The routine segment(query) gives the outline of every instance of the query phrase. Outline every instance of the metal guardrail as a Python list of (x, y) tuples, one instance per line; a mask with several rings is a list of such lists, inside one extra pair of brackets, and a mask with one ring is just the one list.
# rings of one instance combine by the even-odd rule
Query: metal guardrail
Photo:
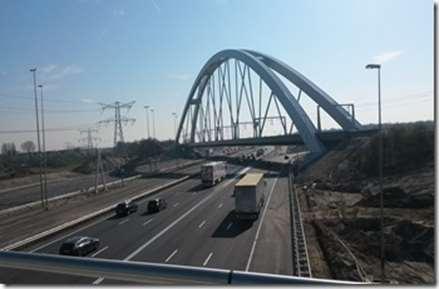
[(307, 245), (304, 227), (302, 217), (301, 211), (300, 204), (295, 188), (295, 177), (295, 173), (290, 161), (290, 165), (287, 167), (288, 173), (289, 200), (290, 204), (291, 226), (292, 257), (293, 269), (293, 275), (301, 277), (312, 277)]
[(13, 252), (0, 252), (0, 267), (30, 270), (90, 277), (101, 277), (116, 280), (161, 285), (218, 285), (227, 284), (244, 285), (283, 284), (336, 285), (347, 285), (364, 284), (366, 283), (320, 279), (307, 278), (261, 273), (199, 267), (176, 265), (103, 259), (98, 259), (78, 257), (72, 257), (44, 254)]
[[(78, 190), (49, 198), (47, 202), (52, 203), (55, 201), (57, 201), (69, 198), (79, 195), (89, 193), (95, 188), (94, 186), (90, 186), (84, 190)], [(13, 212), (28, 208), (36, 207), (37, 206), (41, 206), (41, 201), (39, 200), (37, 201), (32, 201), (34, 202), (27, 203), (10, 208), (2, 210), (0, 210), (0, 215), (4, 215)], [(107, 187), (111, 187), (118, 184), (129, 181), (134, 180), (141, 177), (141, 175), (136, 175), (131, 177), (125, 178), (122, 180), (120, 179), (107, 183)], [(104, 188), (104, 184), (100, 184), (99, 186), (98, 184), (98, 189)]]

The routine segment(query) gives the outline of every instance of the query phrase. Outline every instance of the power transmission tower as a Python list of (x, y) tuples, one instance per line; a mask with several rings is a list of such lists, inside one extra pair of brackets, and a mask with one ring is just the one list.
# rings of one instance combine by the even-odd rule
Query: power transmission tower
[(86, 137), (80, 139), (81, 142), (85, 142), (87, 144), (87, 148), (90, 153), (92, 150), (95, 146), (95, 144), (99, 139), (98, 137), (94, 137), (93, 134), (98, 132), (98, 130), (94, 128), (90, 128), (86, 129), (80, 130), (80, 134), (86, 134)]
[(105, 191), (107, 191), (107, 188), (105, 180), (104, 171), (101, 156), (101, 150), (97, 147), (96, 146), (97, 161), (96, 165), (95, 184), (95, 193), (99, 192), (98, 191), (98, 186), (99, 180), (99, 176), (101, 180), (101, 184), (103, 185)]
[(121, 115), (121, 109), (127, 109), (126, 114), (134, 104), (136, 102), (134, 101), (127, 103), (121, 103), (117, 100), (115, 103), (109, 104), (105, 104), (99, 103), (103, 111), (107, 109), (114, 109), (115, 115), (114, 113), (114, 117), (106, 120), (99, 121), (98, 124), (106, 124), (114, 122), (114, 146), (116, 146), (118, 141), (120, 142), (124, 142), (124, 138), (122, 125), (125, 125), (130, 122), (132, 123), (136, 122), (134, 118), (129, 118)]

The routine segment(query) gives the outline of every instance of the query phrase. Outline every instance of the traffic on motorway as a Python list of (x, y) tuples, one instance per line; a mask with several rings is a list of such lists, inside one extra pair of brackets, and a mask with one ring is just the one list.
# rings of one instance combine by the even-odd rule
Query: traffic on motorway
[[(70, 255), (78, 257), (113, 259), (188, 265), (206, 267), (248, 270), (252, 263), (264, 263), (260, 260), (254, 261), (257, 237), (260, 233), (265, 211), (278, 178), (277, 173), (269, 172), (268, 177), (263, 177), (266, 172), (248, 167), (227, 164), (223, 162), (212, 162), (202, 166), (199, 178), (193, 178), (150, 197), (135, 202), (125, 201), (118, 204), (115, 208), (113, 216), (88, 225), (55, 238), (34, 245), (29, 252)], [(2, 270), (9, 272), (3, 282), (10, 284), (68, 283), (75, 284), (113, 284), (118, 281), (99, 278), (94, 280), (84, 277), (46, 273), (36, 275), (20, 270)]]

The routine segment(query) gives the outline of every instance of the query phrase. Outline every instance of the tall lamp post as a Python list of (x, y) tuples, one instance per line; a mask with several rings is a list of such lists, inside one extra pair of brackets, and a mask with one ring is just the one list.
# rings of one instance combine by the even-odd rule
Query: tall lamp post
[(379, 150), (378, 154), (379, 180), (380, 202), (380, 228), (381, 232), (380, 243), (381, 273), (381, 280), (384, 281), (385, 277), (384, 259), (385, 257), (384, 233), (383, 198), (383, 139), (382, 120), (381, 97), (381, 64), (368, 64), (365, 69), (377, 69), (378, 73), (378, 110), (379, 146), (378, 150)]
[(153, 138), (156, 138), (155, 120), (155, 111), (152, 107), (150, 110), (152, 119), (152, 132)]
[(45, 132), (45, 125), (44, 112), (43, 91), (43, 84), (42, 86), (41, 84), (37, 86), (40, 88), (40, 100), (41, 120), (41, 126), (42, 144), (43, 164), (43, 186), (44, 196), (45, 206), (47, 210), (48, 208), (48, 203), (47, 199), (48, 195), (47, 188), (47, 155), (46, 151)]
[(172, 115), (174, 119), (174, 137), (176, 136), (177, 130), (177, 113), (173, 112)]
[(29, 71), (32, 72), (33, 78), (34, 93), (35, 105), (36, 122), (37, 138), (38, 151), (39, 161), (39, 169), (40, 189), (40, 195), (42, 208), (45, 209), (45, 204), (43, 192), (43, 187), (42, 168), (41, 147), (40, 137), (39, 126), (38, 102), (37, 92), (36, 77), (36, 72), (37, 68), (33, 68)]
[(149, 117), (148, 110), (150, 106), (147, 105), (145, 106), (144, 107), (146, 114), (146, 118), (147, 134), (147, 139), (151, 138), (150, 137), (150, 132), (149, 121)]

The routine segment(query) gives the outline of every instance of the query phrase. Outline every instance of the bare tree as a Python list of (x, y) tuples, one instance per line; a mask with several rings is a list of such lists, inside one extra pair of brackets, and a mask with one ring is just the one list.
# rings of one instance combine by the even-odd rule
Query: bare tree
[(36, 147), (34, 143), (35, 142), (33, 142), (29, 140), (24, 142), (21, 145), (21, 149), (25, 152), (29, 154), (30, 157), (31, 153), (35, 152)]
[(16, 155), (16, 150), (15, 143), (11, 142), (12, 143), (3, 143), (2, 146), (1, 150), (3, 155), (14, 156)]

